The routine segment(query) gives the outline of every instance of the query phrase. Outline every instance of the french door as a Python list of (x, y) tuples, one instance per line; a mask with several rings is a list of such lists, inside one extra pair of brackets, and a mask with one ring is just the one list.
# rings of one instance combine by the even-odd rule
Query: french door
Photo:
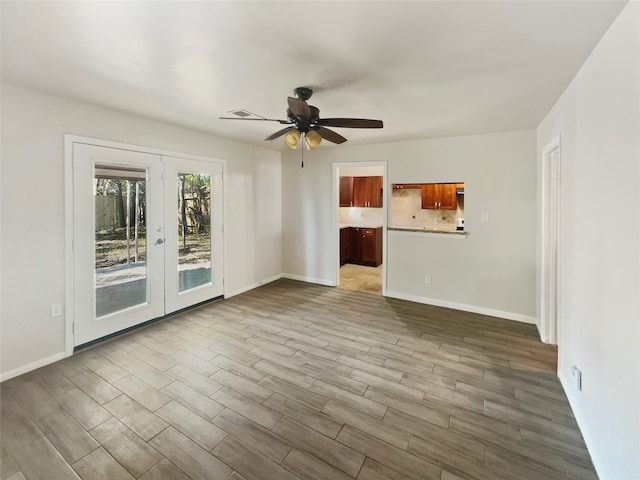
[(73, 167), (74, 345), (78, 346), (212, 298), (223, 296), (222, 193), (222, 164), (78, 143), (73, 143)]

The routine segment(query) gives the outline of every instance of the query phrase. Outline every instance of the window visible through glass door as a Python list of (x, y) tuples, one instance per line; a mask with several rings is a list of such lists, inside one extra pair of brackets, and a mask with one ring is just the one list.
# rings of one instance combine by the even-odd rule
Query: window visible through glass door
[(212, 251), (211, 222), (211, 175), (198, 173), (178, 173), (177, 181), (178, 195), (177, 201), (178, 209), (177, 213), (178, 255), (178, 293), (212, 283), (211, 255)]
[(96, 317), (99, 318), (109, 314), (148, 302), (147, 273), (146, 201), (145, 197), (147, 173), (145, 169), (96, 164), (94, 170), (95, 236), (95, 277)]

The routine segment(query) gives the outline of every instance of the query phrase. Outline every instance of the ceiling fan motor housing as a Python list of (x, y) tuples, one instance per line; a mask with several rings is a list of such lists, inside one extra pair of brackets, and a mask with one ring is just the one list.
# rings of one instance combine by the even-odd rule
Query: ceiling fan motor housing
[(313, 94), (313, 90), (307, 87), (298, 87), (294, 89), (294, 95), (297, 99), (305, 101), (309, 99), (312, 95)]

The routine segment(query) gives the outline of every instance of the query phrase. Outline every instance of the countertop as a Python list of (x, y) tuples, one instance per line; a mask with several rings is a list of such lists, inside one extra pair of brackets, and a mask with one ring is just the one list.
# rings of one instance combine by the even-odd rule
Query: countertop
[(356, 224), (344, 223), (340, 223), (339, 226), (340, 229), (352, 227), (355, 228), (381, 228), (383, 224), (369, 223)]
[(409, 232), (430, 233), (440, 234), (455, 235), (464, 235), (467, 233), (464, 231), (460, 231), (450, 227), (430, 227), (408, 226), (389, 226), (386, 230), (395, 231), (405, 231)]
[[(389, 226), (386, 230), (393, 231), (400, 231), (437, 234), (452, 235), (466, 235), (466, 231), (459, 231), (455, 229), (455, 227), (442, 226), (436, 227), (412, 226)], [(352, 227), (353, 228), (381, 228), (382, 224), (370, 223), (340, 223), (339, 226), (340, 229)]]

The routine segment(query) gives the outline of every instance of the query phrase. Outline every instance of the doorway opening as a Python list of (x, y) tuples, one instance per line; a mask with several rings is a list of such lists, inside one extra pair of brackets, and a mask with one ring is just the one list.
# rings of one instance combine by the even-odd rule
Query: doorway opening
[(541, 256), (542, 260), (541, 271), (541, 335), (544, 342), (552, 344), (559, 344), (559, 327), (560, 249), (560, 140), (559, 136), (543, 149), (542, 168), (542, 221)]
[(384, 266), (385, 248), (386, 204), (385, 191), (386, 163), (382, 162), (354, 163), (334, 165), (334, 176), (337, 191), (335, 198), (336, 226), (338, 242), (337, 254), (337, 279), (336, 284), (339, 288), (378, 294), (385, 294), (385, 271)]

